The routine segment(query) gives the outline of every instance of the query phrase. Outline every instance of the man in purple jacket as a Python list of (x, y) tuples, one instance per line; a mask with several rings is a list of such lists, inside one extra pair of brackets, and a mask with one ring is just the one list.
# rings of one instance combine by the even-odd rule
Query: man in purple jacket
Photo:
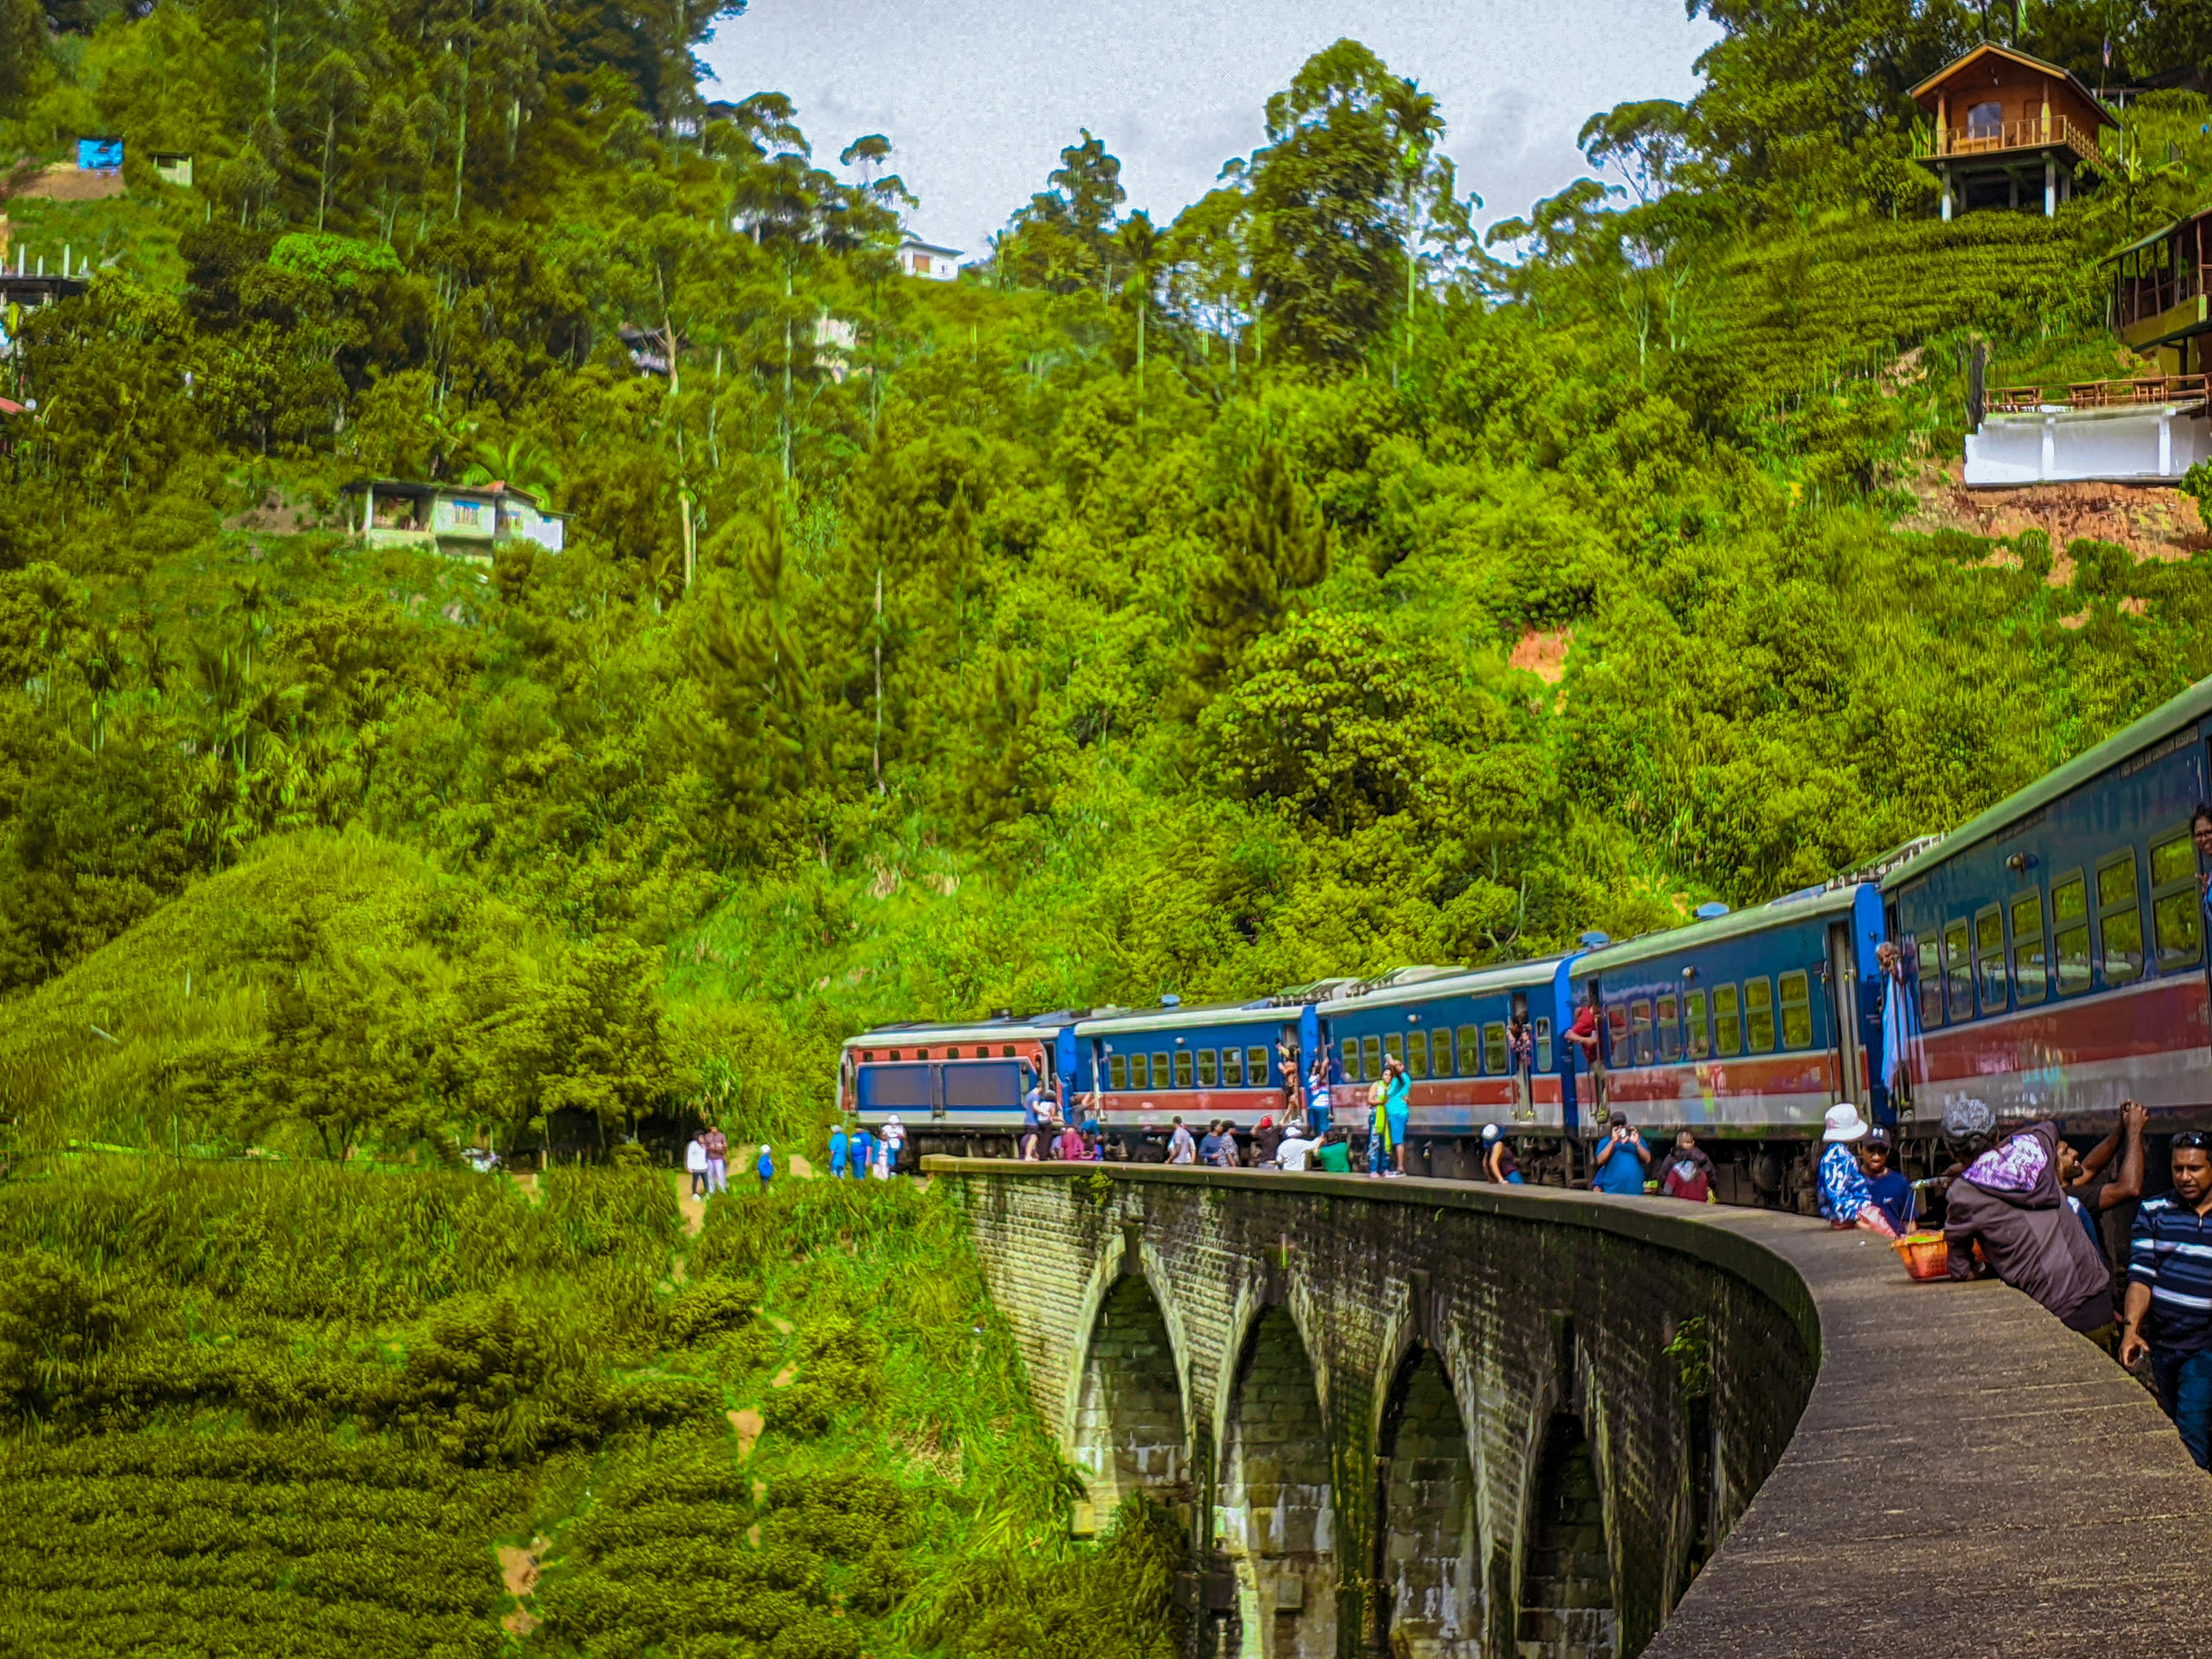
[[(2031, 1126), (1978, 1156), (1949, 1187), (1945, 1229), (1952, 1279), (1978, 1279), (1985, 1270), (2044, 1305), (2067, 1327), (2111, 1349), (2116, 1332), (2110, 1273), (2064, 1200), (2059, 1183), (2057, 1125), (2048, 1121)], [(1974, 1259), (1978, 1243), (1987, 1269)]]

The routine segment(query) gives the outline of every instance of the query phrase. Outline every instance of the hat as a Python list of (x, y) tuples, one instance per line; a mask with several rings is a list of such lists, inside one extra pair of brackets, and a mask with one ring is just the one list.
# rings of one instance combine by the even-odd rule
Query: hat
[(1860, 1116), (1855, 1104), (1846, 1101), (1831, 1108), (1826, 1111), (1822, 1140), (1826, 1143), (1846, 1143), (1858, 1141), (1869, 1133), (1869, 1127)]
[(1865, 1143), (1870, 1147), (1888, 1148), (1892, 1143), (1890, 1135), (1887, 1128), (1875, 1125), (1869, 1129)]
[(1273, 1121), (1272, 1115), (1264, 1115), (1258, 1122), (1257, 1128), (1267, 1128), (1273, 1126)]
[(887, 1116), (885, 1127), (888, 1127), (900, 1125), (900, 1120), (896, 1114)]
[(1499, 1124), (1493, 1122), (1484, 1125), (1481, 1133), (1481, 1139), (1486, 1145), (1494, 1144), (1500, 1137), (1501, 1132)]
[(1942, 1122), (1942, 1133), (1948, 1139), (1966, 1139), (1993, 1133), (1996, 1125), (1995, 1113), (1986, 1103), (1978, 1098), (1964, 1097), (1953, 1100), (1946, 1105)]
[(1626, 1126), (1629, 1122), (1625, 1112), (1615, 1110), (1611, 1113), (1607, 1121), (1609, 1126)]

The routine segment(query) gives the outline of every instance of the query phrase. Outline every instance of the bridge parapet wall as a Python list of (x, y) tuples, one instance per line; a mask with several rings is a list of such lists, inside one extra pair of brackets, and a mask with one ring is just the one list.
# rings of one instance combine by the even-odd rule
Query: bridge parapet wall
[(958, 1190), (992, 1292), (1023, 1343), (1036, 1407), (1089, 1473), (1100, 1509), (1141, 1487), (1185, 1513), (1199, 1550), (1222, 1562), (1233, 1585), (1237, 1650), (1271, 1656), (1399, 1650), (1441, 1658), (1607, 1652), (1637, 1653), (1661, 1627), (1714, 1541), (1731, 1528), (1786, 1444), (1814, 1380), (1820, 1331), (1802, 1280), (1766, 1247), (1669, 1205), (1431, 1182), (932, 1158), (928, 1168)]

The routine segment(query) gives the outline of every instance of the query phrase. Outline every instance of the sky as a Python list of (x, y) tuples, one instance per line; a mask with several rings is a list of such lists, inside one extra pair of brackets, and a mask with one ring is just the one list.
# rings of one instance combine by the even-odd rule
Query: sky
[(1121, 159), (1128, 210), (1145, 209), (1162, 225), (1213, 185), (1222, 163), (1264, 143), (1263, 104), (1313, 52), (1350, 34), (1440, 99), (1461, 186), (1484, 198), (1479, 223), (1516, 215), (1588, 172), (1573, 140), (1586, 117), (1627, 99), (1692, 96), (1694, 58), (1718, 33), (1706, 21), (1686, 21), (1681, 0), (1135, 0), (1080, 6), (1039, 0), (752, 0), (744, 15), (723, 20), (702, 56), (718, 79), (709, 95), (733, 99), (770, 89), (792, 97), (818, 163), (830, 165), (854, 137), (881, 131), (893, 142), (893, 166), (922, 204), (909, 222), (921, 238), (984, 257), (988, 238), (1044, 184), (1062, 149), (1086, 125)]

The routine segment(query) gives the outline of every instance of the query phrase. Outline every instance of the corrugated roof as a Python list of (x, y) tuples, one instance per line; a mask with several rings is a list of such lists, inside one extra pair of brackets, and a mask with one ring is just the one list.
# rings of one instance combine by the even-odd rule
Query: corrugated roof
[(1474, 969), (1467, 969), (1328, 1000), (1322, 1005), (1322, 1012), (1331, 1017), (1381, 1007), (1401, 1006), (1449, 997), (1480, 994), (1489, 991), (1548, 982), (1562, 958), (1555, 956)]
[(1590, 951), (1576, 963), (1575, 975), (1601, 975), (1613, 967), (1640, 962), (1686, 947), (1705, 945), (1798, 920), (1846, 912), (1851, 908), (1856, 884), (1807, 890), (1712, 920), (1658, 931)]
[(1942, 862), (2001, 832), (2011, 823), (2075, 789), (2132, 754), (2152, 746), (2212, 713), (2212, 678), (2208, 678), (2099, 744), (2086, 750), (2052, 772), (1974, 817), (1932, 848), (1894, 869), (1883, 881), (1884, 892), (1894, 892)]

